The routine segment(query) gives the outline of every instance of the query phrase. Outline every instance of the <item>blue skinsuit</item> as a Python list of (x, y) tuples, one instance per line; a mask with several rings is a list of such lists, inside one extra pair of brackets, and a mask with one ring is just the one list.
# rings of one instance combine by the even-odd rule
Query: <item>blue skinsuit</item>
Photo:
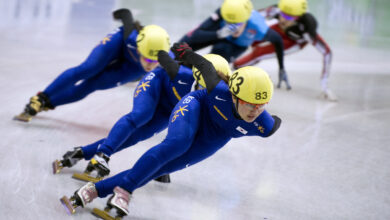
[(197, 163), (205, 159), (213, 154), (227, 143), (232, 138), (236, 138), (244, 136), (257, 136), (266, 137), (272, 133), (275, 121), (273, 117), (265, 110), (254, 122), (249, 123), (237, 118), (234, 114), (232, 97), (228, 87), (225, 82), (220, 81), (214, 89), (209, 93), (205, 89), (192, 92), (187, 95), (176, 105), (171, 114), (168, 127), (168, 133), (163, 142), (148, 150), (136, 163), (133, 168), (122, 172), (114, 176), (101, 181), (95, 184), (99, 197), (104, 197), (112, 193), (115, 186), (119, 186), (131, 192), (147, 183), (151, 180), (158, 177), (184, 168)]
[(106, 36), (92, 51), (86, 60), (78, 66), (69, 69), (65, 71), (54, 80), (43, 92), (50, 98), (50, 102), (54, 107), (65, 104), (78, 101), (82, 99), (91, 93), (97, 90), (102, 90), (112, 88), (131, 81), (135, 81), (139, 79), (146, 73), (139, 61), (140, 57), (137, 51), (136, 39), (138, 34), (138, 30), (133, 30), (127, 39), (125, 44), (123, 37), (123, 28), (121, 27)]
[(163, 68), (159, 67), (146, 75), (139, 83), (134, 92), (133, 107), (132, 111), (118, 120), (111, 130), (107, 138), (102, 139), (92, 144), (82, 147), (83, 155), (86, 160), (91, 159), (96, 153), (101, 152), (109, 156), (114, 153), (136, 144), (138, 142), (149, 138), (167, 127), (170, 114), (172, 110), (181, 98), (190, 92), (194, 79), (192, 74), (192, 70), (184, 66), (180, 66), (175, 78), (171, 79)]
[(210, 17), (205, 21), (197, 28), (193, 31), (186, 34), (179, 42), (185, 42), (189, 44), (192, 48), (195, 51), (210, 45), (213, 45), (212, 49), (210, 53), (216, 54), (220, 55), (229, 61), (233, 58), (237, 57), (241, 54), (255, 41), (262, 40), (266, 34), (269, 28), (265, 22), (265, 18), (257, 11), (253, 10), (251, 16), (247, 22), (247, 26), (241, 35), (237, 38), (230, 36), (226, 38), (222, 39), (218, 39), (216, 31), (225, 25), (226, 23), (222, 18), (220, 11), (220, 8), (215, 12), (215, 16)]

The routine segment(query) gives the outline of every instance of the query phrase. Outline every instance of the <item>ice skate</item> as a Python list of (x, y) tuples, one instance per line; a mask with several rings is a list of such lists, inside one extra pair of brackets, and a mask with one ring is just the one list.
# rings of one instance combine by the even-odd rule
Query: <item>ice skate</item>
[(76, 209), (76, 208), (80, 206), (84, 208), (86, 204), (92, 202), (92, 200), (98, 197), (97, 191), (95, 187), (94, 183), (90, 182), (85, 185), (76, 191), (75, 191), (74, 195), (69, 198), (65, 196), (63, 196), (60, 200), (64, 207), (68, 213), (69, 214), (74, 214)]
[(29, 122), (32, 118), (33, 116), (26, 112), (24, 112), (20, 113), (20, 114), (13, 117), (14, 121), (15, 120), (26, 122)]
[(38, 95), (37, 95), (30, 98), (30, 102), (26, 105), (24, 111), (18, 115), (14, 116), (14, 120), (24, 121), (25, 122), (29, 122), (32, 118), (34, 116), (40, 111), (41, 111), (42, 106), (42, 102), (39, 99)]
[[(110, 171), (109, 167), (108, 166), (109, 157), (103, 153), (99, 153), (93, 157), (90, 161), (87, 166), (87, 167), (83, 173), (74, 173), (72, 177), (72, 178), (84, 181), (91, 182), (95, 183), (103, 179), (104, 177), (109, 175)], [(96, 176), (92, 176), (91, 174), (94, 170), (95, 171), (97, 172)]]
[(17, 120), (25, 122), (29, 122), (37, 113), (42, 111), (44, 110), (46, 111), (50, 109), (54, 109), (54, 106), (51, 104), (48, 96), (42, 92), (39, 92), (38, 94), (32, 97), (31, 97), (29, 102), (25, 107), (24, 111), (18, 115), (14, 116), (13, 120)]
[(277, 84), (277, 88), (281, 88), (281, 85), (283, 81), (285, 82), (287, 89), (287, 90), (291, 90), (291, 86), (289, 82), (287, 74), (284, 70), (280, 70), (279, 73), (279, 80)]
[(171, 182), (170, 177), (170, 175), (168, 174), (164, 175), (163, 175), (155, 179), (154, 180), (158, 182), (165, 183), (169, 183)]
[(64, 154), (62, 160), (56, 160), (52, 163), (53, 173), (53, 174), (57, 174), (58, 173), (65, 167), (71, 167), (74, 165), (83, 158), (83, 153), (81, 149), (81, 147), (75, 147), (73, 151), (69, 151)]
[[(92, 214), (99, 218), (101, 218), (107, 220), (119, 220), (123, 217), (129, 214), (128, 208), (131, 196), (131, 193), (119, 187), (115, 187), (114, 190), (114, 194), (110, 197), (104, 210), (103, 210), (96, 208), (93, 209)], [(114, 208), (116, 211), (116, 216), (114, 217), (110, 215), (110, 211)]]

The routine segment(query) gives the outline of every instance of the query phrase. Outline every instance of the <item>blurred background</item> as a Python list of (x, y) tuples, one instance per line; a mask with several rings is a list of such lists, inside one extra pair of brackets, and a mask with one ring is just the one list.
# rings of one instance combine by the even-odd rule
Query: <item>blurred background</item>
[[(311, 219), (390, 219), (390, 149), (390, 63), (390, 29), (387, 24), (390, 17), (390, 0), (308, 0), (309, 10), (317, 19), (320, 33), (331, 48), (333, 55), (330, 77), (330, 87), (339, 98), (339, 102), (329, 102), (320, 98), (320, 77), (323, 56), (310, 45), (295, 54), (287, 55), (285, 60), (293, 90), (277, 89), (268, 110), (282, 118), (283, 124), (276, 134), (266, 139), (247, 137), (233, 140), (213, 157), (195, 166), (172, 175), (173, 182), (167, 186), (152, 182), (136, 192), (130, 206), (130, 214), (126, 219)], [(20, 112), (30, 97), (43, 89), (64, 70), (82, 62), (97, 43), (120, 24), (112, 19), (112, 11), (123, 7), (131, 9), (135, 18), (143, 24), (158, 24), (167, 30), (173, 43), (203, 21), (221, 5), (222, 0), (161, 0), (0, 0), (0, 101), (3, 105), (0, 112), (0, 159), (1, 177), (0, 208), (2, 219), (96, 219), (89, 213), (93, 207), (103, 208), (106, 200), (100, 199), (69, 217), (59, 202), (60, 197), (71, 194), (84, 183), (69, 178), (73, 172), (84, 170), (86, 162), (55, 176), (51, 172), (51, 163), (73, 147), (88, 144), (106, 136), (117, 119), (131, 110), (135, 83), (109, 90), (96, 92), (83, 100), (40, 115), (29, 123), (11, 121), (12, 117)], [(139, 156), (164, 138), (165, 132), (112, 157), (110, 164), (113, 174), (131, 167)], [(257, 64), (267, 70), (275, 83), (277, 79), (277, 60), (271, 59)], [(276, 4), (277, 0), (252, 0), (256, 9)]]

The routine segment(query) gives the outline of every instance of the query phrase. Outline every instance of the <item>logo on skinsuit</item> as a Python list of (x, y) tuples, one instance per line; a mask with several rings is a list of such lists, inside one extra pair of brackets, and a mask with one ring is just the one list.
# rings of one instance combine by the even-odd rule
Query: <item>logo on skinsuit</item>
[(182, 116), (184, 116), (184, 112), (189, 110), (185, 108), (189, 107), (187, 106), (189, 105), (184, 105), (186, 106), (181, 107), (183, 106), (179, 106), (179, 109), (175, 111), (173, 116), (171, 122), (174, 122), (178, 116), (179, 118), (180, 114)]
[(134, 97), (137, 97), (141, 91), (146, 91), (147, 87), (150, 87), (149, 82), (150, 84), (150, 81), (147, 81), (143, 82), (139, 85), (137, 87), (135, 92)]
[(145, 77), (145, 81), (146, 80), (150, 81), (151, 80), (155, 77), (155, 73), (151, 72)]
[(249, 132), (247, 131), (246, 130), (239, 126), (237, 126), (236, 129), (238, 131), (245, 135)]
[(108, 36), (103, 38), (103, 40), (101, 42), (102, 45), (105, 45), (107, 42), (111, 40), (111, 36), (110, 35)]
[(264, 127), (260, 126), (258, 126), (258, 130), (262, 133), (264, 133)]
[(188, 96), (183, 100), (183, 104), (188, 104), (195, 98), (192, 96)]

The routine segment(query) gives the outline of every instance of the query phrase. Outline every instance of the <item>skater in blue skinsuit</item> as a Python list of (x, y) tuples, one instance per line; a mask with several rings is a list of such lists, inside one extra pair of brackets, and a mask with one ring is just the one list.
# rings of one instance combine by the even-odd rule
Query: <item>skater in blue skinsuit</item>
[(220, 55), (230, 62), (234, 62), (236, 58), (242, 54), (256, 41), (266, 41), (271, 43), (275, 49), (278, 61), (279, 69), (279, 77), (288, 84), (288, 89), (289, 87), (287, 76), (284, 65), (284, 49), (283, 41), (280, 35), (266, 24), (265, 19), (258, 11), (254, 10), (251, 0), (225, 0), (219, 9), (196, 28), (185, 35), (180, 40), (180, 42), (186, 42), (195, 51), (211, 45), (211, 53)]
[[(108, 175), (110, 171), (108, 165), (109, 158), (112, 154), (134, 145), (140, 141), (144, 140), (165, 129), (168, 125), (169, 117), (172, 110), (180, 99), (185, 95), (190, 92), (194, 81), (194, 77), (198, 78), (199, 83), (203, 85), (203, 81), (199, 76), (195, 75), (189, 67), (177, 63), (164, 51), (158, 52), (158, 61), (165, 68), (158, 68), (146, 75), (139, 83), (134, 92), (133, 107), (132, 111), (119, 119), (111, 130), (108, 136), (92, 144), (82, 147), (77, 147), (72, 151), (65, 153), (61, 161), (56, 160), (53, 164), (53, 173), (57, 173), (64, 167), (71, 167), (77, 163), (80, 159), (91, 160), (86, 169), (85, 174), (87, 175), (86, 180), (90, 179), (89, 175), (93, 170), (97, 171), (99, 179)], [(218, 55), (209, 54), (205, 56), (213, 65), (218, 71), (225, 75), (230, 75), (230, 68), (228, 62)], [(165, 182), (169, 182), (169, 175), (158, 180)]]
[(157, 55), (159, 50), (169, 51), (169, 37), (166, 31), (162, 28), (156, 25), (149, 25), (142, 27), (136, 22), (133, 21), (130, 11), (126, 9), (122, 9), (114, 12), (114, 18), (122, 19), (124, 25), (106, 36), (92, 51), (86, 60), (78, 66), (68, 69), (60, 75), (43, 91), (32, 97), (21, 115), (15, 117), (16, 120), (28, 121), (40, 111), (45, 110), (53, 109), (58, 106), (78, 101), (84, 98), (91, 93), (97, 90), (109, 89), (128, 82), (139, 80), (142, 76), (151, 71), (158, 66)]
[(70, 212), (74, 212), (74, 208), (78, 206), (83, 207), (97, 197), (105, 198), (108, 194), (113, 194), (107, 202), (107, 208), (116, 208), (120, 216), (128, 215), (128, 205), (131, 193), (151, 180), (161, 175), (177, 171), (193, 165), (209, 157), (225, 145), (230, 139), (245, 136), (256, 136), (267, 137), (271, 135), (279, 128), (281, 121), (277, 116), (270, 115), (265, 109), (273, 94), (273, 85), (267, 73), (260, 68), (248, 66), (237, 70), (228, 78), (220, 78), (210, 62), (194, 52), (185, 44), (175, 44), (172, 49), (177, 57), (193, 64), (200, 72), (204, 78), (206, 89), (194, 91), (188, 94), (176, 105), (171, 114), (166, 138), (159, 144), (147, 151), (135, 164), (132, 168), (94, 184), (88, 183), (75, 192), (70, 200), (65, 197), (61, 199)]

